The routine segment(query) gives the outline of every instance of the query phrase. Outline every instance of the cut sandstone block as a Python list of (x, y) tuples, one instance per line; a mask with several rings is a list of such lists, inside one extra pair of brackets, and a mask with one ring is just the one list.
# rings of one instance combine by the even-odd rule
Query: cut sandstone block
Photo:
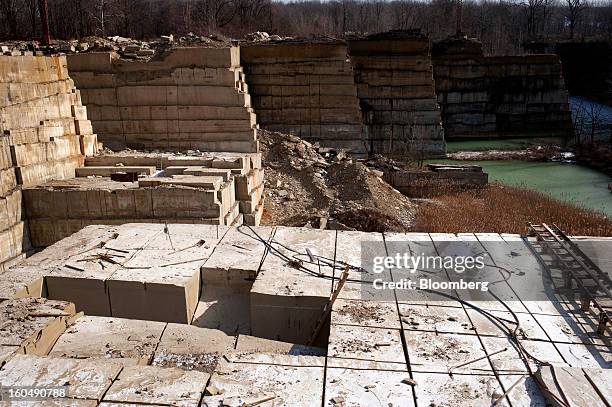
[(210, 284), (235, 285), (251, 284), (255, 279), (266, 250), (265, 242), (269, 241), (273, 231), (271, 227), (261, 227), (254, 232), (247, 228), (232, 228), (225, 234), (208, 259), (201, 268), (202, 272), (202, 284), (205, 286)]
[(212, 395), (204, 395), (201, 406), (211, 407), (221, 405), (251, 405), (260, 404), (262, 400), (270, 400), (276, 404), (290, 406), (310, 406), (319, 405), (323, 397), (324, 378), (324, 358), (306, 357), (285, 357), (281, 358), (263, 354), (244, 361), (239, 358), (231, 362), (222, 361), (220, 366), (210, 379), (209, 387), (224, 390), (222, 394)]
[(140, 187), (146, 187), (162, 185), (176, 185), (210, 189), (215, 190), (219, 190), (223, 181), (223, 177), (209, 176), (178, 175), (171, 177), (159, 177), (143, 178), (138, 181)]
[(190, 325), (176, 324), (172, 323), (167, 325), (156, 351), (152, 364), (161, 367), (176, 367), (187, 370), (195, 370), (208, 373), (212, 373), (215, 369), (218, 361), (222, 354), (233, 350), (236, 339), (234, 335), (229, 335), (220, 330), (203, 328)]
[(103, 359), (107, 358), (114, 359), (124, 365), (137, 364), (148, 364), (152, 358), (166, 325), (165, 323), (160, 322), (133, 320), (105, 317), (85, 316), (79, 318), (58, 340), (49, 354), (53, 357), (64, 357), (80, 359), (97, 358)]
[(97, 248), (72, 257), (61, 266), (50, 270), (45, 279), (49, 298), (68, 300), (74, 303), (78, 311), (84, 311), (87, 315), (102, 316), (112, 316), (107, 285), (107, 281), (120, 267), (119, 263), (125, 260), (128, 253), (115, 252), (110, 250)]
[(152, 175), (156, 172), (156, 168), (153, 166), (98, 166), (96, 167), (83, 167), (75, 169), (75, 173), (77, 177), (99, 176), (102, 177), (110, 177), (111, 174), (120, 173), (118, 172), (134, 173), (146, 175)]
[(100, 401), (121, 370), (121, 364), (106, 360), (82, 360), (62, 358), (54, 358), (24, 355), (15, 355), (0, 371), (0, 385), (4, 386), (31, 387), (45, 388), (66, 386), (67, 397), (62, 401), (62, 405), (69, 405), (71, 399)]
[(0, 283), (0, 300), (5, 300), (29, 297), (39, 298), (47, 295), (44, 284), (45, 271), (38, 267), (19, 266), (7, 269), (1, 274)]
[[(257, 278), (251, 290), (251, 310), (252, 334), (260, 337), (296, 343), (303, 343), (308, 340), (321, 314), (323, 307), (327, 302), (332, 288), (331, 279), (316, 276), (320, 274), (331, 276), (332, 272), (331, 268), (322, 264), (303, 264), (311, 273), (296, 269), (274, 251), (270, 251), (264, 260)], [(336, 233), (332, 231), (309, 230), (302, 228), (284, 228), (278, 227), (274, 236), (274, 240), (287, 247), (303, 254), (307, 248), (314, 254), (330, 259), (334, 259)], [(274, 247), (288, 255), (292, 255), (279, 245)]]
[(0, 332), (0, 345), (19, 347), (22, 353), (42, 356), (48, 354), (56, 340), (65, 330), (67, 320), (75, 314), (75, 308), (73, 304), (62, 301), (54, 301), (36, 298), (24, 298), (6, 301), (0, 304), (0, 316), (3, 322), (3, 326)]

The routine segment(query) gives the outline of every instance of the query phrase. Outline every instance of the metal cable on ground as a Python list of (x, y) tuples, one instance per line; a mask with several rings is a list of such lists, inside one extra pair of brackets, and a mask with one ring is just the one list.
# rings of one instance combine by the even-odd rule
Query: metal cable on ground
[[(499, 328), (507, 332), (508, 337), (515, 345), (521, 359), (528, 371), (530, 376), (534, 376), (534, 372), (529, 363), (530, 358), (539, 366), (550, 366), (550, 363), (544, 362), (533, 355), (525, 349), (518, 336), (518, 331), (521, 327), (517, 314), (507, 304), (491, 291), (488, 291), (495, 300), (501, 303), (512, 317), (514, 321), (499, 317), (484, 309), (470, 302), (453, 295), (440, 291), (428, 289), (421, 290), (448, 298), (467, 306), (484, 315), (488, 318)], [(354, 266), (345, 262), (334, 260), (321, 256), (310, 253), (301, 253), (282, 244), (271, 239), (269, 242), (264, 239), (249, 225), (244, 225), (250, 230), (255, 237), (241, 230), (242, 225), (238, 227), (239, 232), (256, 240), (265, 245), (268, 250), (275, 253), (281, 258), (289, 263), (296, 269), (319, 278), (334, 279), (333, 277), (317, 273), (302, 266), (303, 263), (319, 265), (323, 259), (324, 264), (331, 266), (334, 270), (348, 267), (351, 270), (358, 270), (361, 272), (367, 272), (360, 267)], [(562, 400), (548, 389), (540, 386), (541, 390), (557, 401), (563, 407), (569, 407), (566, 401)], [(288, 251), (295, 253), (291, 258), (272, 245), (276, 244)], [(495, 265), (488, 265), (504, 271), (511, 275), (512, 273), (503, 267)], [(500, 280), (492, 283), (508, 282), (509, 276)], [(363, 280), (348, 279), (347, 281), (359, 283), (363, 283)], [(506, 326), (505, 323), (514, 325), (513, 329)], [(300, 260), (304, 255), (310, 260)], [(556, 381), (553, 372), (553, 379)], [(317, 262), (313, 261), (317, 258)]]

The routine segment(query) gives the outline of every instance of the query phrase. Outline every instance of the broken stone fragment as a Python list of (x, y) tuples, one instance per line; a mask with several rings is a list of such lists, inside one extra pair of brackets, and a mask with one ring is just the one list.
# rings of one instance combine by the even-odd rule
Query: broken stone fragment
[(222, 394), (224, 393), (224, 390), (216, 387), (217, 386), (209, 386), (207, 387), (206, 388), (206, 394), (212, 396)]
[(417, 383), (414, 379), (407, 377), (409, 378), (404, 378), (402, 381), (402, 383), (412, 386), (416, 386), (417, 384)]
[(345, 400), (344, 397), (341, 396), (337, 396), (330, 399), (331, 402), (336, 405), (344, 403)]

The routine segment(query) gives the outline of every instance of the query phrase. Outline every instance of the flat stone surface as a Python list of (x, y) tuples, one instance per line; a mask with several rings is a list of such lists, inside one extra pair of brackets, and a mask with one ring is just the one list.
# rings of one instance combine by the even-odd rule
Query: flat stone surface
[[(447, 334), (437, 334), (434, 332), (429, 332), (411, 331), (406, 333), (406, 343), (411, 366), (413, 371), (424, 372), (428, 372), (447, 373), (449, 368), (459, 365), (466, 362), (486, 356), (477, 337), (473, 335)], [(457, 369), (453, 369), (453, 372), (471, 372), (474, 368), (471, 364)]]
[[(273, 251), (266, 256), (257, 279), (253, 285), (252, 292), (263, 295), (305, 297), (309, 296), (320, 297), (328, 297), (331, 292), (331, 280), (317, 276), (320, 275), (332, 276), (331, 268), (315, 261), (311, 262), (307, 253), (306, 248), (314, 255), (334, 260), (336, 231), (323, 231), (314, 229), (277, 227), (273, 240), (292, 250), (283, 248), (273, 243), (274, 247), (282, 253), (284, 257)], [(300, 270), (294, 266), (299, 264), (307, 270)]]
[(328, 352), (329, 357), (345, 358), (366, 360), (380, 362), (385, 362), (406, 363), (400, 336), (400, 331), (386, 328), (376, 328), (336, 325), (331, 327), (329, 339)]
[(331, 320), (331, 324), (351, 325), (384, 328), (400, 329), (401, 325), (398, 316), (397, 305), (392, 303), (384, 302), (366, 301), (337, 299), (333, 306)]
[(563, 357), (569, 366), (573, 367), (590, 368), (597, 368), (612, 369), (612, 351), (609, 346), (558, 343), (555, 345), (559, 352)]
[(604, 403), (593, 385), (588, 379), (582, 369), (578, 368), (555, 366), (542, 366), (536, 373), (537, 378), (559, 399), (568, 401), (570, 405), (583, 406), (588, 406), (603, 405)]
[[(381, 233), (373, 233), (353, 231), (338, 231), (336, 241), (336, 261), (344, 264), (339, 264), (334, 277), (339, 278), (345, 264), (353, 266), (349, 271), (349, 278), (353, 280), (359, 280), (372, 281), (372, 270), (358, 270), (366, 265), (362, 263), (362, 259), (372, 258), (375, 256), (386, 256), (384, 240)], [(382, 277), (391, 280), (389, 274), (384, 274)]]
[(43, 355), (47, 354), (57, 339), (65, 331), (65, 321), (75, 314), (75, 308), (73, 304), (65, 301), (56, 301), (38, 298), (23, 298), (21, 299), (11, 300), (0, 303), (0, 345), (7, 346), (20, 347), (27, 353), (37, 355)]
[[(506, 326), (514, 329), (515, 325), (507, 323), (503, 321), (492, 320), (486, 315), (474, 309), (468, 307), (466, 311), (474, 325), (478, 334), (489, 336), (498, 336), (505, 337), (509, 330), (500, 328)], [(519, 322), (519, 333), (522, 338), (527, 339), (542, 340), (546, 341), (550, 339), (532, 315), (524, 313), (514, 313)], [(490, 311), (490, 314), (494, 317), (513, 322), (515, 317), (509, 312), (497, 311)]]
[(24, 355), (15, 355), (0, 371), (0, 385), (7, 386), (54, 387), (67, 386), (67, 393), (70, 398), (100, 400), (121, 370), (121, 364), (112, 361), (96, 359), (84, 360), (65, 358), (55, 358)]
[(115, 402), (147, 404), (156, 404), (182, 406), (198, 406), (200, 399), (210, 375), (206, 373), (195, 371), (187, 371), (175, 368), (163, 368), (152, 366), (129, 366), (124, 368), (108, 390), (104, 397), (104, 402)]
[(94, 400), (65, 399), (64, 399), (58, 399), (54, 400), (40, 400), (28, 402), (24, 401), (20, 402), (0, 402), (0, 406), (4, 407), (7, 406), (13, 406), (28, 407), (33, 406), (40, 407), (95, 407), (101, 405), (103, 405)]
[(211, 407), (222, 405), (236, 407), (255, 403), (259, 406), (269, 407), (274, 406), (311, 406), (320, 405), (323, 397), (324, 378), (324, 366), (303, 366), (277, 365), (257, 363), (233, 363), (223, 362), (211, 378), (208, 388), (215, 388), (221, 390), (222, 394), (209, 396), (205, 396), (202, 401), (202, 406)]
[(39, 297), (43, 295), (44, 291), (44, 287), (43, 283), (45, 272), (38, 267), (30, 266), (19, 266), (10, 269), (2, 273), (2, 279), (0, 279), (0, 300), (4, 300), (16, 298), (29, 297)]
[(430, 331), (444, 333), (458, 333), (475, 334), (472, 324), (463, 308), (436, 306), (400, 304), (398, 304), (402, 326), (404, 330)]
[(403, 372), (379, 370), (367, 370), (336, 368), (328, 368), (326, 372), (325, 397), (324, 405), (335, 405), (333, 401), (342, 398), (345, 406), (372, 406), (376, 405), (415, 406), (412, 386), (401, 381), (410, 377), (407, 372)]
[(527, 375), (527, 377), (520, 375), (500, 375), (499, 380), (502, 384), (505, 390), (507, 390), (516, 383), (519, 382), (508, 394), (506, 399), (498, 403), (501, 406), (509, 406), (508, 399), (515, 405), (535, 407), (546, 407), (546, 401), (539, 388), (536, 379)]
[(158, 346), (152, 364), (161, 367), (176, 367), (187, 370), (195, 370), (209, 373), (213, 372), (221, 355), (234, 349), (236, 336), (229, 335), (220, 330), (204, 328), (188, 325), (169, 323), (165, 329)]
[(419, 406), (445, 406), (450, 405), (460, 407), (490, 407), (496, 396), (499, 397), (504, 393), (497, 379), (492, 375), (464, 375), (454, 374), (452, 377), (447, 374), (425, 373), (414, 373), (413, 377), (417, 384), (414, 388)]
[(246, 227), (230, 228), (216, 246), (213, 252), (202, 267), (202, 281), (205, 287), (207, 283), (226, 284), (251, 284), (256, 276), (266, 251), (266, 243), (273, 232), (273, 227), (259, 227), (252, 230)]
[(82, 359), (91, 358), (109, 358), (118, 359), (125, 364), (148, 364), (152, 358), (166, 324), (161, 322), (135, 320), (107, 317), (83, 316), (74, 322), (59, 339), (50, 352), (50, 356)]

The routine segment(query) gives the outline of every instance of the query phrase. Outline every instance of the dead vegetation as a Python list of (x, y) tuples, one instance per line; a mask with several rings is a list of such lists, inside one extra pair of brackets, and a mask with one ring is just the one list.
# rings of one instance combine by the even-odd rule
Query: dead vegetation
[(414, 213), (414, 205), (404, 196), (381, 179), (382, 173), (372, 169), (348, 156), (342, 151), (321, 152), (326, 151), (295, 136), (265, 131), (260, 131), (266, 182), (266, 204), (262, 225), (306, 226), (331, 229), (371, 231), (393, 231), (404, 232), (409, 230), (412, 224)]
[(612, 235), (612, 220), (599, 212), (574, 206), (557, 200), (544, 194), (522, 188), (493, 184), (483, 189), (443, 195), (421, 205), (417, 209), (413, 231), (440, 232), (450, 233), (475, 232), (513, 233), (522, 234), (526, 233), (526, 222), (531, 221), (539, 223), (554, 223), (571, 235), (606, 236)]

